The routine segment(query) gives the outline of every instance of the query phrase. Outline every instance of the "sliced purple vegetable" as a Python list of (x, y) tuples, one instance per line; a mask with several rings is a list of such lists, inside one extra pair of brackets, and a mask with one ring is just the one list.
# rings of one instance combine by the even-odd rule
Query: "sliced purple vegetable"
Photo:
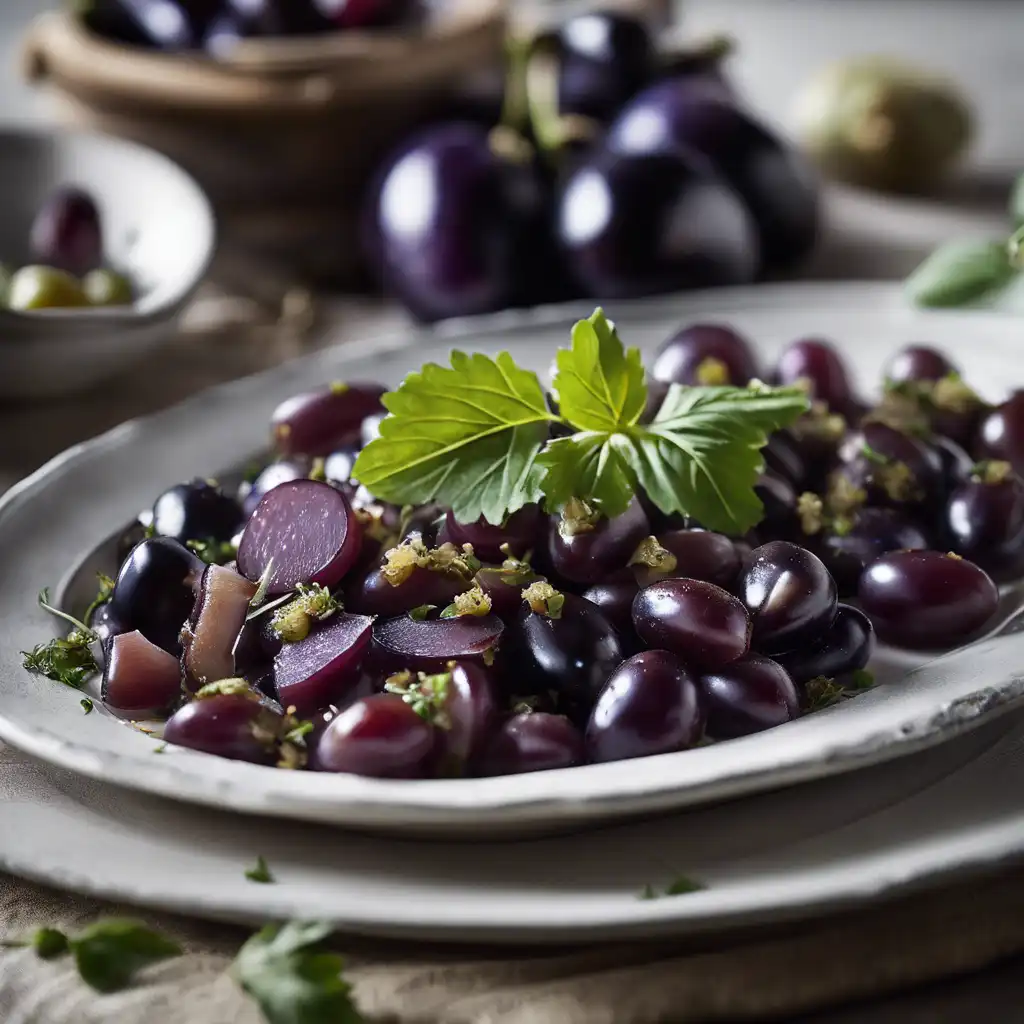
[(113, 636), (105, 646), (105, 663), (102, 686), (102, 700), (107, 707), (120, 712), (128, 712), (137, 717), (157, 716), (166, 713), (178, 702), (181, 694), (181, 675), (178, 660), (172, 655), (149, 641), (138, 630)]
[(360, 443), (362, 422), (366, 417), (383, 411), (381, 397), (386, 389), (376, 384), (334, 384), (325, 390), (297, 395), (278, 406), (271, 419), (274, 447), (283, 455), (326, 456), (350, 443)]
[(203, 573), (191, 619), (182, 631), (182, 666), (187, 686), (194, 691), (207, 683), (235, 676), (233, 649), (250, 608), (250, 603), (257, 590), (256, 585), (227, 567), (211, 565)]
[(276, 737), (284, 716), (260, 702), (254, 695), (240, 693), (225, 693), (191, 701), (176, 712), (166, 724), (163, 735), (166, 742), (225, 758), (266, 765), (273, 765), (279, 758)]
[(388, 671), (400, 671), (406, 669), (428, 672), (443, 672), (448, 662), (465, 660), (484, 661), (495, 654), (504, 629), (503, 622), (496, 616), (492, 614), (483, 616), (468, 615), (451, 618), (419, 620), (406, 616), (375, 622), (373, 629), (375, 659)]

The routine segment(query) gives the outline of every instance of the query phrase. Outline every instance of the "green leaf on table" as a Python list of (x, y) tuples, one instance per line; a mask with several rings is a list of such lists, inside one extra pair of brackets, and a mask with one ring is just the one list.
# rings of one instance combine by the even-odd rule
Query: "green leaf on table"
[[(246, 879), (255, 883), (264, 884), (272, 884), (275, 880), (270, 870), (264, 857), (261, 855), (257, 857), (256, 864), (244, 872)], [(309, 723), (311, 728), (313, 723)]]
[(396, 391), (383, 396), (390, 415), (381, 423), (380, 436), (363, 449), (352, 472), (379, 500), (400, 504), (422, 504), (434, 501), (451, 508), (458, 521), (471, 522), (482, 516), (491, 524), (499, 524), (513, 511), (540, 498), (540, 471), (535, 461), (547, 437), (549, 424), (558, 419), (550, 410), (536, 373), (519, 368), (507, 352), (493, 359), (482, 354), (467, 355), (453, 351), (450, 368), (431, 363), (407, 377)]
[(960, 306), (993, 296), (1010, 282), (1016, 272), (1011, 261), (1004, 241), (952, 241), (934, 251), (906, 280), (905, 287), (909, 298), (918, 306), (939, 308)]
[(332, 933), (331, 925), (321, 922), (291, 922), (281, 926), (269, 925), (248, 940), (238, 953), (233, 968), (236, 978), (243, 989), (256, 1001), (269, 1024), (359, 1024), (361, 1019), (350, 998), (351, 986), (342, 978), (343, 958), (318, 948)]
[(556, 358), (557, 371), (553, 384), (557, 393), (561, 415), (580, 431), (610, 432), (637, 423), (644, 409), (647, 395), (644, 369), (638, 348), (624, 349), (613, 325), (599, 308), (587, 319), (578, 321), (572, 331), (571, 349), (559, 351)]
[(83, 980), (98, 992), (105, 993), (119, 991), (130, 984), (136, 972), (152, 964), (181, 955), (183, 950), (176, 942), (136, 921), (128, 919), (107, 919), (95, 923), (70, 940), (70, 949), (74, 957), (78, 971)]
[(582, 496), (598, 505), (604, 515), (611, 517), (623, 513), (635, 495), (636, 475), (631, 466), (634, 444), (626, 434), (586, 432), (551, 441), (536, 461), (545, 471), (542, 485), (548, 509), (554, 512), (573, 498)]

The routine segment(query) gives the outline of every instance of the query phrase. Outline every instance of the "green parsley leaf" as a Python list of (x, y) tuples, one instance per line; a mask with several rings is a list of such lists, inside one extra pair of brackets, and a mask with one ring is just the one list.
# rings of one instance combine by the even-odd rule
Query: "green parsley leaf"
[(101, 572), (97, 572), (98, 588), (96, 596), (84, 612), (83, 621), (86, 625), (91, 625), (93, 615), (97, 609), (111, 598), (116, 582), (113, 578)]
[(237, 549), (231, 541), (218, 541), (212, 538), (196, 539), (186, 541), (186, 546), (196, 554), (206, 565), (225, 565), (237, 558)]
[(266, 861), (262, 855), (257, 857), (256, 864), (244, 872), (245, 877), (252, 882), (262, 884), (272, 884), (275, 880), (267, 865)]
[(549, 424), (559, 419), (549, 409), (537, 375), (517, 367), (509, 353), (500, 353), (495, 360), (482, 354), (467, 355), (457, 351), (451, 354), (451, 368), (430, 363), (407, 377), (398, 390), (385, 395), (383, 401), (390, 414), (381, 424), (380, 436), (361, 451), (352, 474), (380, 500), (400, 504), (423, 504), (434, 501), (451, 508), (459, 522), (471, 522), (482, 516), (488, 522), (499, 526), (508, 514), (541, 497), (536, 459), (547, 437)]
[(233, 966), (235, 976), (241, 986), (258, 1004), (269, 1024), (358, 1024), (362, 1019), (353, 1004), (350, 995), (351, 987), (341, 976), (345, 961), (339, 956), (316, 949), (332, 933), (331, 925), (320, 922), (291, 922), (281, 926), (269, 925), (248, 940), (239, 952)]
[(98, 992), (107, 993), (118, 991), (129, 985), (136, 971), (160, 961), (181, 955), (183, 951), (176, 942), (136, 921), (128, 919), (108, 919), (94, 924), (68, 942), (79, 972), (83, 980)]
[(168, 744), (165, 742), (158, 744), (152, 751), (155, 754), (164, 754), (168, 748)]
[(647, 394), (644, 369), (638, 348), (625, 350), (612, 325), (599, 307), (588, 319), (577, 322), (573, 329), (571, 349), (560, 351), (556, 358), (557, 372), (553, 384), (558, 396), (560, 412), (577, 430), (607, 432), (635, 424), (643, 413)]
[(67, 935), (60, 930), (48, 927), (44, 927), (37, 930), (33, 936), (31, 944), (39, 958), (45, 960), (56, 959), (69, 951), (70, 945)]
[(82, 698), (80, 704), (83, 709), (84, 714), (89, 715), (94, 709), (94, 702), (89, 698)]
[(38, 645), (29, 652), (22, 652), (24, 666), (28, 671), (39, 674), (73, 688), (80, 689), (100, 669), (90, 648), (96, 636), (74, 629), (66, 638), (56, 638), (47, 643)]
[(631, 466), (634, 450), (631, 438), (619, 433), (608, 434), (588, 432), (552, 440), (536, 461), (546, 471), (542, 483), (547, 508), (552, 512), (568, 503), (572, 498), (584, 496), (598, 506), (604, 515), (613, 517), (625, 511), (635, 494), (636, 475)]

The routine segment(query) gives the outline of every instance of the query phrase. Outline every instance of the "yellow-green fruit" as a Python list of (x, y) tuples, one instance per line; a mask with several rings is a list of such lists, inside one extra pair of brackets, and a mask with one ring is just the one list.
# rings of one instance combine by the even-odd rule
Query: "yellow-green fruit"
[(95, 306), (123, 306), (132, 304), (134, 297), (131, 283), (126, 277), (106, 269), (97, 269), (88, 273), (81, 283), (89, 302)]
[(966, 149), (972, 133), (972, 117), (968, 104), (952, 82), (900, 62), (881, 58), (861, 58), (832, 65), (810, 82), (798, 98), (796, 113), (798, 134), (805, 148), (827, 175), (859, 185), (888, 191), (921, 192), (929, 189), (945, 176)]
[(39, 266), (27, 266), (16, 271), (10, 279), (6, 303), (11, 310), (27, 311), (51, 308), (84, 307), (90, 304), (78, 279), (63, 271), (51, 267)]

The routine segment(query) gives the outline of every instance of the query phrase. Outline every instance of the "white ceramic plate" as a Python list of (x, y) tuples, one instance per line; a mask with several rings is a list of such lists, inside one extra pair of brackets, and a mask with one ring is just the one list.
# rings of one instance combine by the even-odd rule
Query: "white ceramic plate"
[[(72, 773), (0, 755), (0, 868), (71, 890), (195, 915), (256, 923), (279, 918), (325, 919), (348, 932), (428, 940), (511, 942), (593, 942), (615, 938), (691, 934), (814, 916), (990, 870), (1024, 854), (1024, 816), (1018, 796), (1024, 787), (1024, 721), (1017, 715), (1002, 718), (949, 743), (887, 765), (665, 818), (533, 841), (439, 842), (371, 838), (320, 825), (252, 818), (174, 803), (93, 782)], [(675, 898), (638, 899), (646, 883), (661, 888), (682, 872), (707, 888)], [(243, 876), (259, 854), (266, 858), (277, 883), (254, 885)]]
[[(899, 681), (906, 670), (923, 662), (920, 656), (881, 651), (877, 667), (886, 683), (853, 702), (759, 735), (682, 753), (542, 774), (489, 779), (400, 782), (321, 774), (284, 772), (231, 762), (179, 749), (154, 757), (154, 740), (101, 714), (83, 717), (77, 695), (23, 671), (18, 653), (53, 629), (32, 601), (41, 586), (54, 583), (172, 481), (215, 473), (244, 459), (266, 435), (268, 416), (278, 401), (299, 390), (333, 379), (378, 378), (391, 385), (428, 358), (444, 359), (454, 335), (461, 347), (494, 352), (509, 347), (520, 361), (543, 371), (557, 345), (564, 343), (577, 309), (512, 315), (446, 328), (448, 336), (403, 336), (348, 345), (206, 393), (154, 418), (131, 423), (62, 455), (10, 493), (0, 506), (0, 547), (4, 552), (4, 572), (0, 578), (0, 738), (44, 759), (91, 777), (166, 796), (244, 812), (302, 818), (379, 829), (455, 835), (571, 828), (592, 821), (684, 807), (859, 768), (939, 743), (1018, 702), (1024, 694), (1024, 634), (983, 642), (910, 682)], [(785, 343), (810, 332), (833, 338), (844, 348), (865, 388), (871, 385), (890, 351), (906, 341), (930, 340), (966, 357), (971, 381), (996, 396), (1006, 390), (1019, 343), (1019, 322), (987, 313), (921, 314), (905, 308), (895, 287), (882, 285), (803, 285), (695, 295), (609, 307), (627, 341), (650, 349), (683, 323), (697, 319), (727, 319), (751, 337), (767, 360)]]

